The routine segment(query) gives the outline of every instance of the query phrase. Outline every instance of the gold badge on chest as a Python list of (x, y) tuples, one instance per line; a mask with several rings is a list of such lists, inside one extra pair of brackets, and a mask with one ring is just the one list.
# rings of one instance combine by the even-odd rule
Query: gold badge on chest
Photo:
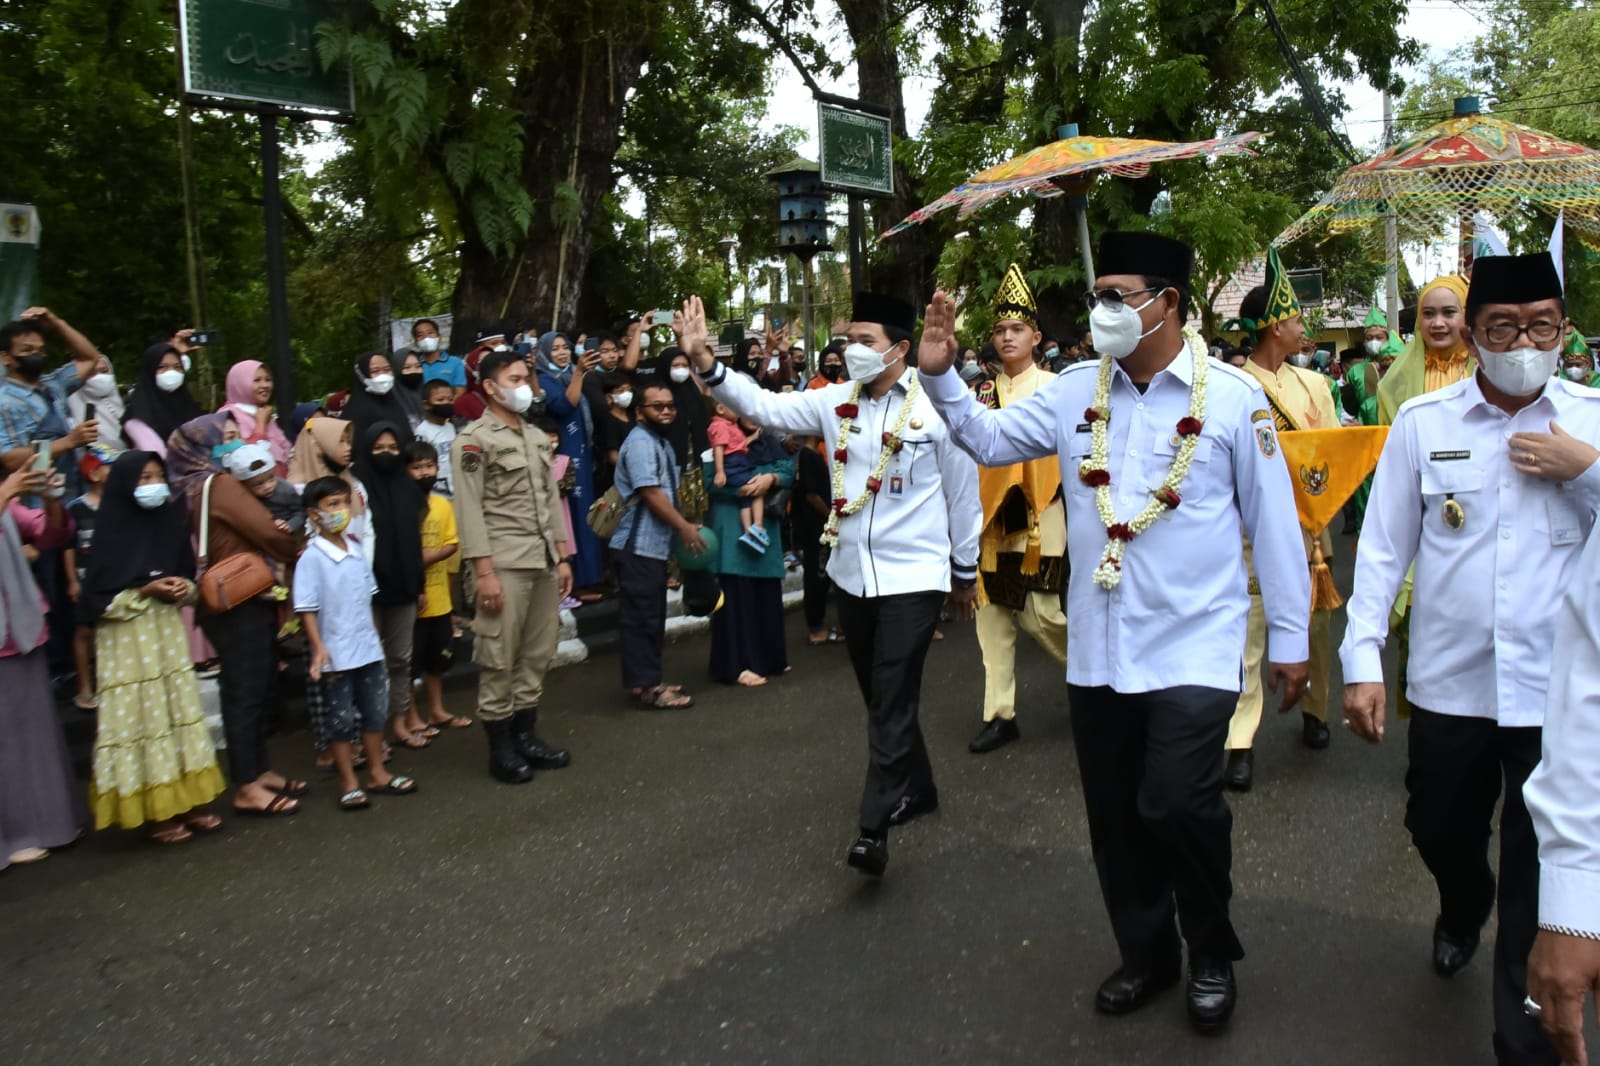
[(919, 418), (912, 418), (909, 422), (909, 428), (913, 430), (919, 430), (923, 428), (923, 421)]
[(1463, 528), (1466, 518), (1466, 514), (1461, 504), (1451, 494), (1446, 497), (1441, 508), (1442, 519), (1446, 525), (1453, 530), (1459, 530)]

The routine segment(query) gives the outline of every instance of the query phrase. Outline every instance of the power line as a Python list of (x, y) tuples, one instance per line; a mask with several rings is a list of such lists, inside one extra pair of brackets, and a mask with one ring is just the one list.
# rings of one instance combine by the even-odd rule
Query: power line
[(1317, 85), (1310, 77), (1301, 63), (1278, 18), (1271, 0), (1262, 0), (1262, 7), (1269, 26), (1308, 105), (1312, 110), (1319, 124), (1332, 140), (1336, 148), (1353, 164), (1357, 161), (1357, 156), (1347, 136), (1335, 126)]

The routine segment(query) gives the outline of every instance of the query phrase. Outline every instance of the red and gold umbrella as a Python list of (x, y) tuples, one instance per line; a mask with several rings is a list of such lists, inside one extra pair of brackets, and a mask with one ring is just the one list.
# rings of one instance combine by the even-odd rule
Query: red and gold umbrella
[(1153, 163), (1207, 156), (1247, 156), (1257, 154), (1246, 146), (1263, 135), (1255, 131), (1204, 141), (1179, 143), (1127, 138), (1075, 136), (1044, 145), (1015, 158), (982, 171), (933, 202), (913, 212), (882, 236), (890, 236), (951, 208), (958, 208), (958, 217), (964, 219), (994, 200), (1025, 192), (1042, 199), (1064, 194), (1058, 180), (1103, 170), (1120, 177), (1139, 178), (1145, 176)]
[(1413, 135), (1371, 159), (1349, 168), (1322, 199), (1274, 240), (1279, 246), (1320, 230), (1332, 235), (1360, 231), (1377, 238), (1386, 219), (1395, 217), (1405, 238), (1428, 238), (1480, 210), (1503, 217), (1530, 205), (1553, 216), (1564, 210), (1566, 223), (1588, 244), (1600, 250), (1600, 151), (1470, 109), (1476, 104), (1463, 101), (1457, 105), (1465, 112)]

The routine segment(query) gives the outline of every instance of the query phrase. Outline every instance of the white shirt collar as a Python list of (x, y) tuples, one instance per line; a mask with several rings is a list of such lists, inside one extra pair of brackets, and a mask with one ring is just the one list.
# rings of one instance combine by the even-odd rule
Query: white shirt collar
[(327, 538), (317, 534), (312, 537), (312, 544), (319, 549), (335, 563), (341, 562), (352, 554), (359, 554), (359, 544), (345, 535), (345, 541), (348, 547), (344, 549), (340, 548)]

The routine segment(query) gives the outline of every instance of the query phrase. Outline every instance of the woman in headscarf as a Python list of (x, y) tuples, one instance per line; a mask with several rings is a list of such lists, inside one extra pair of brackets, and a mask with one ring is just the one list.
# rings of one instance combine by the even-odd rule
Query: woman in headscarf
[(766, 364), (763, 345), (761, 339), (748, 337), (736, 343), (732, 361), (732, 369), (744, 374), (759, 383), (763, 380)]
[(287, 480), (298, 490), (320, 477), (339, 477), (351, 487), (352, 515), (345, 533), (352, 539), (364, 544), (367, 533), (367, 495), (364, 487), (351, 470), (351, 462), (353, 453), (354, 427), (351, 423), (331, 416), (314, 416), (308, 420), (296, 440)]
[(594, 500), (593, 479), (594, 472), (592, 415), (582, 393), (583, 377), (587, 370), (598, 362), (598, 356), (593, 354), (574, 360), (570, 342), (564, 334), (549, 331), (540, 338), (536, 349), (535, 366), (539, 389), (544, 394), (547, 414), (556, 421), (560, 434), (559, 454), (570, 456), (575, 485), (570, 498), (576, 525), (577, 540), (573, 548), (576, 559), (573, 565), (575, 595), (582, 602), (593, 602), (601, 597), (596, 587), (602, 580), (603, 560), (601, 545), (585, 519)]
[(250, 443), (264, 443), (273, 455), (277, 476), (282, 477), (287, 473), (291, 443), (274, 418), (272, 403), (274, 381), (271, 371), (261, 361), (244, 360), (232, 365), (226, 377), (225, 391), (227, 402), (217, 410), (233, 414), (242, 441)]
[(407, 350), (400, 358), (400, 371), (397, 377), (397, 384), (393, 392), (406, 412), (406, 428), (413, 431), (422, 420), (425, 414), (423, 399), (424, 369), (420, 356), (414, 351)]
[(205, 479), (223, 470), (222, 461), (224, 455), (242, 442), (240, 428), (232, 412), (223, 411), (215, 414), (203, 414), (182, 424), (173, 431), (167, 441), (165, 459), (170, 485), (181, 507), (196, 505)]
[(0, 867), (44, 859), (48, 848), (71, 844), (87, 821), (56, 710), (45, 649), (49, 633), (46, 616), (47, 606), (24, 553), (24, 544), (43, 550), (69, 546), (72, 527), (59, 500), (46, 497), (43, 511), (22, 507), (19, 497), (44, 493), (49, 475), (24, 465), (0, 482), (0, 692), (0, 783)]
[(1465, 380), (1476, 367), (1466, 340), (1465, 302), (1468, 289), (1467, 280), (1454, 274), (1433, 279), (1419, 294), (1414, 334), (1378, 385), (1379, 424), (1391, 425), (1400, 406), (1407, 400)]
[(128, 446), (123, 434), (122, 422), (126, 415), (124, 401), (118, 389), (114, 373), (108, 368), (83, 380), (79, 388), (67, 396), (68, 426), (69, 430), (92, 418), (96, 421), (98, 430), (97, 442), (120, 452)]
[(221, 826), (216, 816), (199, 810), (226, 790), (204, 714), (178, 607), (195, 599), (195, 559), (184, 517), (172, 498), (163, 461), (152, 452), (128, 451), (116, 458), (106, 482), (96, 527), (114, 532), (116, 549), (91, 554), (80, 605), (86, 617), (95, 620), (100, 706), (90, 795), (95, 827), (151, 825), (151, 839), (167, 845), (187, 841), (194, 831), (209, 832)]
[(169, 342), (163, 341), (147, 348), (141, 358), (141, 367), (129, 400), (123, 425), (125, 438), (132, 447), (165, 456), (168, 437), (182, 424), (203, 414), (203, 410), (188, 390), (181, 352)]
[(413, 439), (405, 406), (395, 393), (396, 381), (392, 362), (382, 352), (362, 356), (355, 364), (348, 398), (340, 415), (355, 427), (356, 440), (363, 439), (368, 429), (378, 422), (390, 423), (399, 435), (402, 448)]
[(711, 500), (706, 522), (716, 534), (718, 546), (710, 562), (710, 570), (718, 575), (724, 604), (712, 614), (709, 674), (718, 683), (757, 686), (788, 670), (782, 585), (785, 575), (784, 553), (775, 546), (781, 544), (781, 514), (775, 507), (766, 511), (765, 528), (775, 548), (757, 555), (739, 545), (741, 531), (740, 506), (756, 496), (763, 496), (794, 485), (795, 459), (786, 454), (780, 459), (757, 466), (748, 483), (740, 489), (714, 486), (714, 465), (705, 463), (705, 484)]
[(368, 495), (370, 542), (363, 546), (378, 586), (372, 605), (389, 678), (390, 742), (414, 749), (426, 747), (430, 741), (422, 734), (427, 727), (412, 709), (410, 668), (418, 601), (424, 589), (421, 525), (427, 498), (410, 475), (402, 454), (398, 426), (382, 421), (371, 426), (364, 435), (353, 468)]
[(671, 390), (676, 408), (676, 418), (662, 433), (673, 449), (680, 471), (678, 498), (680, 511), (691, 521), (699, 521), (705, 513), (708, 504), (700, 457), (710, 446), (707, 433), (710, 419), (709, 399), (705, 389), (693, 371), (687, 354), (675, 346), (667, 346), (657, 360), (655, 381), (667, 384)]

